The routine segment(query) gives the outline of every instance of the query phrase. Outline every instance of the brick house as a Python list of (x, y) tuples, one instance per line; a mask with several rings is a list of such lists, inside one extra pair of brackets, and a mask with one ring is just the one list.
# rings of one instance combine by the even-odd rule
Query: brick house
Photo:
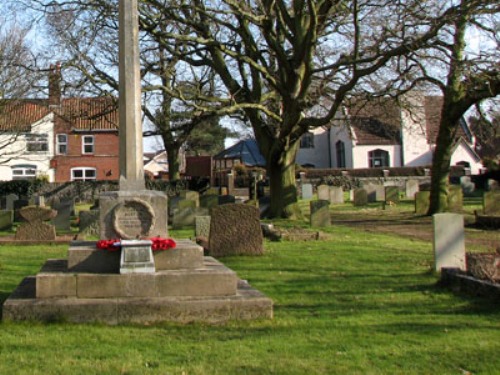
[[(17, 100), (7, 104), (0, 112), (0, 125), (4, 131), (0, 136), (0, 144), (3, 140), (9, 143), (8, 151), (9, 157), (0, 158), (0, 180), (9, 180), (19, 178), (32, 178), (46, 176), (50, 182), (64, 182), (78, 180), (117, 180), (119, 175), (119, 161), (118, 112), (115, 98), (109, 97), (85, 98), (61, 98), (61, 73), (59, 65), (51, 66), (49, 77), (49, 99)], [(6, 136), (12, 137), (8, 142)]]

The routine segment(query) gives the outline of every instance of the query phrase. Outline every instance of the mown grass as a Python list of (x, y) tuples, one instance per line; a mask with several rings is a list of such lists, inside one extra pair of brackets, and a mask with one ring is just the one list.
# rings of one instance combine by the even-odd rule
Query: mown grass
[[(496, 305), (485, 300), (456, 296), (436, 286), (437, 276), (431, 272), (432, 250), (429, 243), (387, 235), (373, 234), (346, 227), (336, 226), (326, 230), (330, 240), (311, 242), (265, 242), (266, 254), (261, 257), (229, 257), (223, 259), (224, 263), (238, 272), (239, 276), (272, 298), (275, 304), (274, 320), (250, 322), (233, 322), (223, 326), (162, 324), (145, 327), (132, 325), (128, 326), (80, 325), (64, 323), (0, 323), (0, 374), (361, 374), (497, 374), (500, 368), (500, 311)], [(67, 246), (39, 247), (0, 247), (0, 295), (3, 301), (24, 276), (35, 273), (46, 258), (65, 257)], [(173, 238), (188, 233), (171, 231)]]

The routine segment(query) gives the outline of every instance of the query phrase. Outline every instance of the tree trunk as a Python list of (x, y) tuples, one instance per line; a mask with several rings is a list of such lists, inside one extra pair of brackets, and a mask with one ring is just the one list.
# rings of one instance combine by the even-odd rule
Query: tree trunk
[(295, 177), (295, 160), (298, 144), (296, 144), (288, 148), (277, 150), (266, 160), (267, 166), (266, 170), (270, 181), (270, 207), (267, 216), (273, 218), (280, 217), (294, 219), (300, 217), (300, 213), (297, 208), (297, 193)]
[(432, 215), (441, 212), (446, 212), (448, 208), (448, 184), (452, 151), (453, 145), (453, 138), (455, 131), (454, 122), (446, 114), (447, 110), (443, 110), (441, 120), (438, 136), (436, 142), (435, 152), (433, 156), (432, 172), (431, 177), (431, 188), (430, 203), (428, 215)]
[(169, 180), (172, 181), (179, 181), (180, 179), (180, 170), (179, 153), (179, 149), (176, 147), (167, 147), (167, 154), (169, 170)]

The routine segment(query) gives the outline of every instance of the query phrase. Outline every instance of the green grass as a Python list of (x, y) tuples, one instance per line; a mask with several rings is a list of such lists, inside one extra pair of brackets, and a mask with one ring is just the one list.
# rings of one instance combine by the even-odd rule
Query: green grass
[[(233, 322), (224, 326), (162, 324), (145, 327), (131, 325), (114, 327), (57, 323), (0, 323), (0, 374), (361, 374), (462, 374), (468, 371), (473, 374), (497, 374), (500, 368), (500, 312), (498, 306), (485, 300), (456, 296), (436, 286), (437, 276), (431, 272), (432, 254), (431, 244), (387, 235), (376, 235), (337, 225), (327, 229), (330, 240), (313, 242), (265, 242), (266, 254), (261, 257), (228, 257), (223, 262), (275, 301), (275, 317), (271, 321)], [(65, 257), (67, 246), (37, 247), (18, 247), (2, 246), (0, 250), (0, 298), (5, 299), (24, 276), (35, 273), (46, 258)], [(171, 231), (173, 238), (188, 233)]]

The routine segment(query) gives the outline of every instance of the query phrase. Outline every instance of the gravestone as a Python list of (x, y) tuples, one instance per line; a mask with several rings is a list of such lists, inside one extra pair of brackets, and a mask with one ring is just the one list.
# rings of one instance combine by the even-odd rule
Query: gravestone
[(175, 229), (180, 229), (186, 227), (195, 227), (195, 218), (198, 216), (207, 216), (209, 213), (208, 209), (199, 207), (187, 207), (185, 208), (180, 208), (175, 211), (173, 216), (172, 227)]
[(405, 196), (409, 199), (413, 200), (415, 199), (415, 195), (419, 190), (419, 182), (416, 180), (410, 180), (412, 179), (405, 181)]
[(384, 201), (385, 199), (385, 189), (384, 185), (380, 184), (377, 184), (369, 183), (365, 185), (364, 184), (363, 189), (365, 189), (367, 193), (367, 201), (371, 203), (378, 201)]
[(173, 196), (168, 198), (168, 208), (169, 216), (172, 216), (176, 209), (177, 210), (178, 208), (178, 204), (182, 199), (181, 197), (177, 196)]
[(183, 191), (180, 193), (180, 197), (186, 200), (190, 200), (194, 202), (195, 202), (195, 207), (199, 207), (200, 206), (199, 199), (199, 193), (195, 191), (185, 190), (187, 191)]
[(449, 211), (454, 212), (459, 212), (462, 210), (463, 206), (463, 195), (461, 187), (456, 185), (450, 185), (448, 189), (448, 207)]
[(70, 226), (71, 214), (74, 209), (73, 200), (61, 200), (61, 201), (53, 203), (52, 208), (57, 211), (57, 215), (52, 219), (52, 224), (55, 226), (56, 230), (66, 231), (70, 230)]
[(326, 227), (331, 225), (331, 219), (329, 209), (329, 201), (325, 200), (319, 200), (315, 201), (310, 201), (310, 223), (311, 227)]
[(210, 187), (210, 188), (206, 190), (205, 194), (208, 195), (214, 195), (218, 196), (220, 192), (218, 187)]
[(394, 203), (395, 204), (399, 203), (399, 188), (396, 186), (388, 186), (386, 187), (385, 188), (385, 203), (388, 204)]
[(492, 179), (488, 179), (486, 183), (486, 190), (489, 191), (500, 190), (500, 185), (497, 180)]
[(5, 209), (8, 210), (13, 211), (15, 210), (14, 206), (14, 202), (20, 198), (15, 194), (10, 194), (6, 196), (6, 198)]
[(258, 208), (252, 206), (239, 204), (228, 204), (216, 207), (212, 210), (209, 240), (209, 254), (216, 257), (220, 256), (235, 255), (259, 255), (263, 254), (263, 236), (260, 224), (260, 213)]
[(307, 200), (312, 198), (313, 194), (313, 189), (312, 184), (308, 183), (304, 183), (306, 184), (302, 184), (302, 199)]
[(344, 193), (342, 187), (332, 186), (330, 189), (329, 194), (330, 192), (330, 199), (329, 199), (331, 204), (343, 204), (344, 202)]
[(22, 208), (29, 206), (29, 200), (25, 199), (18, 199), (13, 202), (14, 217), (14, 221), (18, 222), (24, 220), (22, 216), (19, 213)]
[(46, 207), (30, 206), (26, 206), (19, 210), (19, 215), (22, 216), (25, 221), (17, 229), (15, 236), (15, 240), (26, 241), (46, 241), (55, 240), (56, 236), (55, 227), (44, 222), (44, 221), (48, 221), (55, 217), (56, 211)]
[(203, 237), (207, 239), (209, 238), (211, 217), (209, 216), (196, 216), (195, 219), (195, 236), (196, 238)]
[(328, 185), (319, 185), (317, 188), (318, 200), (324, 200), (328, 201), (330, 200), (330, 196), (329, 187)]
[(100, 229), (99, 216), (100, 215), (99, 210), (91, 210), (87, 211), (79, 211), (79, 233), (78, 237), (85, 238), (90, 236), (93, 237), (98, 237), (100, 233)]
[(234, 204), (236, 200), (234, 196), (230, 195), (220, 195), (218, 198), (218, 204), (221, 205), (230, 204)]
[(198, 207), (196, 201), (188, 199), (182, 199), (178, 202), (177, 206), (178, 210), (182, 210), (188, 208), (194, 208)]
[(355, 206), (366, 206), (368, 202), (367, 190), (366, 192), (366, 190), (362, 188), (363, 189), (354, 189), (353, 200), (354, 207)]
[(500, 216), (500, 191), (489, 191), (484, 193), (483, 198), (483, 211), (485, 215)]
[(463, 176), (461, 177), (460, 178), (460, 184), (462, 191), (464, 195), (469, 196), (473, 194), (475, 190), (475, 185), (472, 181), (470, 176)]
[(435, 270), (440, 271), (442, 267), (449, 268), (458, 268), (465, 271), (465, 252), (464, 229), (464, 220), (462, 215), (450, 213), (433, 214), (433, 224), (434, 230), (433, 245), (435, 260)]
[(200, 197), (200, 207), (206, 208), (210, 210), (219, 204), (219, 200), (218, 195), (210, 194), (206, 194), (201, 196)]
[(11, 228), (13, 223), (13, 211), (11, 210), (4, 210), (0, 211), (0, 230), (7, 230)]
[(420, 191), (415, 194), (415, 213), (419, 215), (426, 215), (429, 209), (430, 205), (430, 191)]

